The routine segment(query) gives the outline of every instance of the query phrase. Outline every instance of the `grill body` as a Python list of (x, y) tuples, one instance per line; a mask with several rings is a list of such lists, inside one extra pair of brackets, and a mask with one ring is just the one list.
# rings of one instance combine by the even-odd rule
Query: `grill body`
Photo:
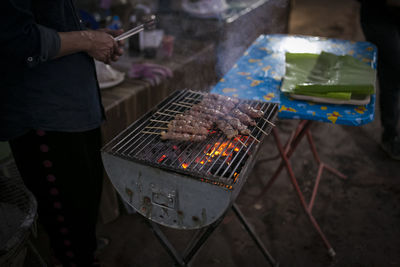
[(111, 181), (122, 198), (146, 218), (165, 226), (178, 229), (195, 229), (204, 227), (210, 224), (220, 217), (227, 208), (231, 201), (232, 197), (232, 191), (212, 184), (189, 178), (185, 175), (164, 170), (123, 159), (118, 157), (103, 153), (103, 161), (109, 177), (114, 177)]
[[(134, 123), (102, 149), (102, 156), (105, 169), (111, 181), (121, 197), (125, 201), (143, 216), (155, 222), (168, 227), (178, 229), (198, 229), (209, 225), (225, 214), (236, 198), (255, 162), (255, 157), (264, 137), (262, 133), (254, 127), (252, 135), (259, 139), (261, 143), (248, 139), (246, 145), (226, 139), (221, 132), (209, 137), (206, 141), (194, 144), (189, 142), (161, 141), (158, 135), (149, 136), (141, 133), (150, 124), (152, 119), (161, 120), (159, 113), (165, 114), (166, 110), (173, 110), (172, 105), (189, 94), (191, 99), (200, 95), (190, 91), (178, 91)], [(220, 154), (216, 154), (213, 144), (230, 144), (235, 150), (229, 159), (221, 157), (226, 148), (220, 150)], [(277, 104), (264, 104), (264, 110), (268, 111), (265, 116), (271, 121), (275, 120), (277, 109)], [(260, 120), (259, 125), (267, 132), (271, 131), (271, 126)], [(179, 152), (177, 156), (169, 151), (172, 146)], [(156, 150), (152, 149), (154, 144), (158, 145)], [(200, 155), (197, 160), (193, 155)], [(184, 162), (188, 162), (187, 166), (183, 167)], [(203, 165), (199, 164), (200, 160), (204, 161)], [(219, 165), (216, 165), (216, 161), (220, 161)]]

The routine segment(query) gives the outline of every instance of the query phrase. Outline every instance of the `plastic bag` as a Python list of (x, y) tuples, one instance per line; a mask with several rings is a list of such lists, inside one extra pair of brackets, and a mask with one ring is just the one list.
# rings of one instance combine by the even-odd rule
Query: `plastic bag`
[(375, 93), (375, 89), (376, 71), (367, 64), (349, 55), (340, 56), (325, 52), (320, 54), (298, 53), (286, 53), (286, 70), (281, 89), (282, 92), (293, 94), (335, 99), (348, 100), (370, 95)]

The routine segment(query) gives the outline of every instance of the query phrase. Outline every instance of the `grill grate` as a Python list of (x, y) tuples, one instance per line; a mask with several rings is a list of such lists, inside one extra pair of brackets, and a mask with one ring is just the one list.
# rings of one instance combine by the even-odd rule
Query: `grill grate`
[(236, 182), (247, 159), (259, 144), (255, 138), (261, 142), (264, 138), (264, 132), (269, 133), (272, 128), (271, 122), (275, 120), (278, 108), (277, 104), (245, 100), (241, 101), (264, 111), (264, 117), (256, 120), (257, 126), (248, 126), (254, 138), (246, 136), (239, 136), (233, 139), (227, 139), (221, 131), (215, 129), (211, 131), (206, 140), (199, 142), (186, 142), (169, 140), (163, 141), (158, 134), (143, 133), (148, 132), (159, 133), (167, 126), (167, 122), (173, 119), (175, 115), (190, 109), (190, 105), (197, 103), (202, 100), (204, 93), (187, 90), (182, 90), (174, 93), (155, 108), (130, 126), (102, 149), (103, 151), (125, 159), (139, 162), (144, 164), (177, 172), (201, 179), (207, 182), (222, 184), (229, 188)]

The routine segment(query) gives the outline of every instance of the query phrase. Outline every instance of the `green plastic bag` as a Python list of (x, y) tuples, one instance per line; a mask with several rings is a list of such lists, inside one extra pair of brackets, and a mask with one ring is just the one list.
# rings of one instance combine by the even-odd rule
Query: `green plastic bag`
[(346, 100), (350, 100), (354, 96), (360, 97), (364, 95), (374, 94), (375, 90), (375, 86), (376, 72), (370, 66), (351, 56), (339, 56), (325, 52), (320, 54), (298, 53), (286, 53), (286, 71), (281, 89), (285, 93)]

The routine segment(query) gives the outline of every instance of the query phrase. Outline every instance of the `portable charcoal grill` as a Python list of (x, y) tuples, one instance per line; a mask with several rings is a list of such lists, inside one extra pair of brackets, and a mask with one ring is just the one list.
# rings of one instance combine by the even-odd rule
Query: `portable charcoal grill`
[[(216, 129), (211, 131), (206, 140), (200, 142), (161, 140), (160, 134), (167, 126), (168, 121), (172, 120), (176, 114), (182, 113), (192, 105), (200, 102), (203, 97), (203, 93), (188, 90), (176, 91), (152, 110), (143, 116), (101, 149), (105, 168), (111, 181), (123, 200), (130, 204), (136, 211), (151, 221), (150, 225), (168, 252), (179, 265), (186, 265), (212, 232), (219, 224), (227, 211), (231, 207), (264, 255), (272, 265), (277, 264), (265, 248), (260, 240), (250, 227), (234, 202), (246, 180), (255, 162), (255, 156), (266, 134), (270, 132), (276, 117), (278, 108), (277, 104), (244, 100), (242, 101), (264, 111), (264, 117), (256, 119), (257, 126), (249, 126), (252, 136), (240, 136), (228, 140), (223, 133)], [(183, 257), (178, 254), (162, 233), (156, 224), (152, 222), (176, 229), (200, 229), (202, 232), (186, 251)]]

